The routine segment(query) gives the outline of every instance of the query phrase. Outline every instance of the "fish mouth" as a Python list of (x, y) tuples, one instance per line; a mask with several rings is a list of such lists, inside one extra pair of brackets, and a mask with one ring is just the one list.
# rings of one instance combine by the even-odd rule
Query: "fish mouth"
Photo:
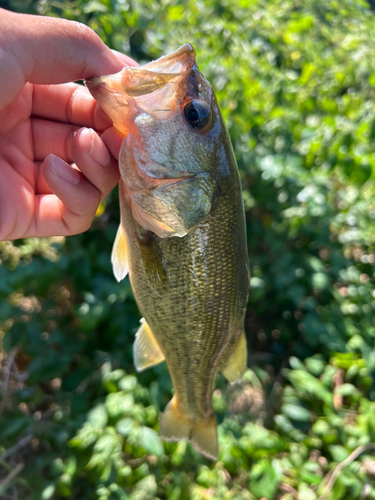
[[(192, 144), (199, 146), (200, 142), (199, 136), (187, 120), (185, 112), (185, 104), (196, 100), (205, 101), (206, 105), (211, 107), (212, 99), (212, 90), (208, 82), (200, 72), (196, 63), (194, 48), (189, 44), (185, 44), (176, 51), (141, 67), (125, 67), (117, 74), (92, 78), (85, 83), (90, 92), (101, 107), (112, 120), (114, 126), (124, 137), (120, 150), (119, 165), (124, 191), (125, 201), (131, 208), (134, 218), (143, 229), (148, 230), (163, 238), (174, 236), (182, 237), (189, 233), (210, 211), (215, 183), (211, 179), (209, 173), (203, 171), (190, 161), (190, 155), (185, 153), (186, 134), (191, 138)], [(179, 148), (175, 149), (174, 142), (179, 137)], [(168, 148), (171, 143), (171, 151), (177, 151), (173, 157)]]
[(95, 77), (85, 81), (85, 85), (104, 111), (112, 120), (115, 128), (125, 136), (130, 132), (130, 125), (142, 111), (147, 113), (155, 119), (169, 120), (179, 107), (182, 99), (189, 94), (189, 89), (196, 80), (195, 89), (204, 77), (200, 74), (195, 57), (195, 52), (191, 44), (186, 43), (174, 52), (140, 67), (125, 67), (118, 73), (111, 75)]
[(191, 75), (198, 75), (199, 71), (196, 62), (194, 49), (191, 44), (186, 43), (172, 53), (164, 56), (141, 67), (124, 67), (118, 74), (96, 77), (85, 81), (85, 85), (98, 103), (112, 120), (114, 127), (123, 134), (126, 147), (121, 149), (127, 151), (126, 158), (119, 159), (121, 174), (128, 187), (132, 190), (149, 188), (154, 189), (162, 182), (175, 182), (179, 179), (184, 180), (193, 177), (192, 173), (172, 170), (153, 161), (145, 151), (138, 127), (141, 120), (149, 120), (153, 122), (173, 118), (180, 106), (181, 100), (187, 92), (186, 87), (191, 85)]
[(197, 67), (195, 56), (195, 51), (191, 44), (186, 43), (172, 53), (164, 56), (141, 67), (124, 67), (118, 74), (96, 77), (84, 81), (91, 93), (99, 91), (98, 86), (106, 85), (113, 90), (122, 91), (126, 93), (129, 97), (140, 97), (156, 91), (170, 81)]
[(191, 44), (185, 43), (178, 49), (174, 52), (170, 54), (163, 56), (160, 58), (143, 66), (151, 71), (162, 73), (183, 73), (197, 66), (196, 64), (195, 51)]
[(164, 186), (193, 178), (195, 174), (191, 172), (178, 171), (174, 171), (153, 161), (144, 150), (141, 138), (136, 134), (129, 134), (124, 140), (121, 150), (119, 163), (120, 165), (121, 176), (129, 190), (133, 192), (137, 191), (152, 190)]
[[(164, 56), (141, 67), (125, 67), (118, 73), (111, 75), (95, 77), (84, 81), (90, 92), (113, 120), (117, 129), (120, 121), (115, 119), (115, 112), (109, 108), (115, 98), (123, 113), (126, 109), (128, 116), (135, 103), (155, 110), (168, 99), (172, 99), (174, 89), (187, 74), (198, 69), (196, 62), (194, 49), (190, 44), (186, 43), (173, 53)], [(153, 94), (151, 103), (146, 97)], [(145, 96), (147, 101), (143, 102)]]

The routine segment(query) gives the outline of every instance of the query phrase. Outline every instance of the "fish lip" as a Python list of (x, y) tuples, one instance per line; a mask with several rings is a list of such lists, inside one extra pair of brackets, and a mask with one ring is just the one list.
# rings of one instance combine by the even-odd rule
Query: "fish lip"
[(182, 180), (192, 179), (196, 173), (185, 171), (175, 171), (153, 161), (143, 149), (141, 140), (130, 132), (123, 140), (122, 149), (122, 161), (120, 161), (120, 171), (121, 177), (127, 187), (131, 191), (141, 191), (147, 189), (157, 189), (167, 185), (176, 183)]
[[(99, 85), (105, 84), (111, 87), (111, 83), (114, 84), (116, 79), (126, 81), (126, 76), (129, 75), (129, 78), (139, 75), (146, 75), (151, 79), (154, 74), (156, 79), (158, 75), (169, 75), (168, 81), (183, 76), (190, 71), (198, 68), (195, 57), (195, 50), (191, 44), (185, 43), (180, 48), (173, 52), (163, 56), (140, 67), (125, 66), (121, 71), (115, 74), (99, 76), (84, 80), (84, 84), (90, 91)], [(127, 93), (131, 87), (122, 89)], [(138, 96), (144, 95), (140, 93)]]
[(98, 77), (93, 77), (89, 79), (84, 80), (84, 85), (90, 90), (97, 86), (98, 84), (103, 83), (103, 78), (106, 78), (102, 76), (96, 76)]
[[(195, 51), (193, 47), (190, 43), (185, 43), (175, 51), (169, 54), (163, 56), (143, 66), (143, 68), (159, 73), (174, 73), (180, 75), (196, 67), (197, 68)], [(177, 70), (180, 63), (180, 71), (175, 71)]]

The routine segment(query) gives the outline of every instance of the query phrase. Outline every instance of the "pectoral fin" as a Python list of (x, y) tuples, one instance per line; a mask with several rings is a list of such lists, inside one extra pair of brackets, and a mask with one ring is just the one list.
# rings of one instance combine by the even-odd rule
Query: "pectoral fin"
[(241, 380), (242, 377), (246, 369), (247, 363), (247, 350), (245, 332), (243, 331), (240, 336), (237, 342), (235, 349), (233, 353), (229, 358), (225, 365), (221, 370), (227, 380), (231, 383)]
[(135, 219), (140, 225), (143, 228), (154, 233), (163, 238), (171, 236), (175, 234), (175, 230), (170, 227), (166, 224), (159, 220), (154, 217), (140, 208), (139, 204), (133, 202), (132, 207), (132, 212)]
[(133, 348), (133, 356), (135, 368), (139, 372), (149, 367), (154, 366), (162, 362), (165, 358), (157, 342), (154, 337), (150, 328), (146, 321), (142, 317), (141, 322), (141, 326), (137, 332)]
[(129, 256), (128, 247), (125, 232), (120, 222), (115, 240), (112, 251), (111, 260), (113, 268), (114, 276), (118, 282), (125, 278), (128, 273), (129, 269)]

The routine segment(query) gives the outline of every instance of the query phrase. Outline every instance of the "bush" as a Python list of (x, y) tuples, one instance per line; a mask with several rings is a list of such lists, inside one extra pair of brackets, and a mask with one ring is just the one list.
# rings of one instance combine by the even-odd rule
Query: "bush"
[[(132, 360), (131, 347), (140, 317), (128, 281), (117, 284), (111, 274), (110, 253), (118, 222), (117, 192), (106, 200), (88, 233), (67, 239), (25, 240), (0, 244), (0, 330), (3, 340), (0, 458), (3, 469), (0, 491), (8, 498), (37, 499), (66, 498), (86, 500), (207, 499), (375, 499), (373, 447), (375, 439), (374, 328), (375, 226), (374, 185), (375, 172), (374, 15), (367, 4), (358, 0), (277, 0), (248, 2), (244, 0), (166, 1), (74, 0), (66, 3), (10, 0), (10, 8), (74, 19), (92, 26), (106, 43), (143, 63), (175, 49), (185, 40), (196, 47), (198, 64), (215, 89), (230, 132), (242, 179), (252, 277), (246, 328), (249, 346), (249, 369), (242, 384), (229, 388), (219, 376), (213, 402), (219, 419), (219, 462), (211, 463), (185, 443), (163, 443), (158, 436), (158, 414), (171, 398), (171, 384), (165, 365), (135, 375)], [(324, 492), (329, 479), (323, 480), (331, 470), (333, 479)]]

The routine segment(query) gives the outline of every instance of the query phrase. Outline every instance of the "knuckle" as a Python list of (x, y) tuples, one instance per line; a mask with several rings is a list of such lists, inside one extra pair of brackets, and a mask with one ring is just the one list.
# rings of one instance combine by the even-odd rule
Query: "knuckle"
[(91, 41), (95, 41), (98, 37), (94, 31), (91, 28), (84, 24), (77, 21), (74, 21), (66, 20), (66, 23), (67, 31), (69, 31), (69, 36), (74, 36), (79, 39), (88, 39)]
[(77, 216), (72, 220), (68, 220), (64, 219), (64, 224), (66, 228), (68, 236), (69, 235), (74, 235), (82, 233), (86, 231), (91, 227), (92, 223), (92, 218)]
[(78, 232), (84, 232), (90, 229), (91, 226), (93, 221), (93, 218), (89, 217), (91, 218), (85, 218), (85, 220), (82, 220), (80, 226), (80, 231)]
[(68, 162), (70, 163), (74, 162), (74, 160), (76, 145), (77, 138), (80, 127), (76, 126), (66, 135), (64, 147), (65, 156)]
[(79, 95), (80, 90), (79, 86), (75, 86), (77, 87), (74, 87), (71, 93), (70, 97), (67, 101), (66, 106), (66, 115), (69, 123), (72, 123), (73, 118), (76, 105), (76, 100)]
[(78, 89), (79, 88), (75, 88), (72, 92), (71, 95), (66, 104), (66, 116), (69, 123), (73, 122), (72, 121), (72, 118), (74, 114), (75, 101)]

